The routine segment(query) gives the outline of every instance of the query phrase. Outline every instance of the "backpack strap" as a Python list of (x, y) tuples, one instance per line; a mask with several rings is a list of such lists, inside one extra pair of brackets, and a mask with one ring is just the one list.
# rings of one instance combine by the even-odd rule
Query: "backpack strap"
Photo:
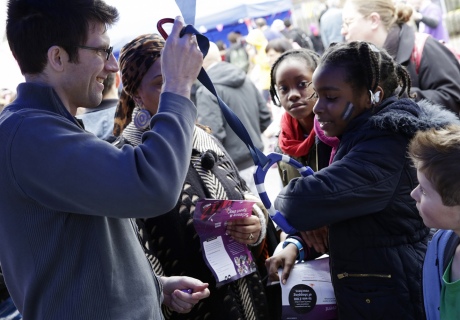
[(440, 258), (442, 261), (441, 268), (442, 266), (442, 274), (440, 274), (441, 279), (447, 267), (455, 253), (457, 247), (460, 243), (460, 239), (456, 234), (456, 233), (451, 230), (449, 230), (449, 239), (448, 239)]
[(416, 73), (419, 74), (419, 70), (424, 47), (426, 41), (429, 36), (429, 34), (416, 32), (415, 35), (415, 41), (411, 57), (411, 59), (415, 64), (416, 69)]
[(451, 230), (445, 230), (439, 229), (434, 235), (430, 242), (429, 242), (423, 266), (423, 293), (425, 309), (427, 320), (440, 320), (440, 315), (439, 311), (442, 282), (442, 277), (448, 264), (454, 253), (456, 248), (460, 242), (460, 238)]

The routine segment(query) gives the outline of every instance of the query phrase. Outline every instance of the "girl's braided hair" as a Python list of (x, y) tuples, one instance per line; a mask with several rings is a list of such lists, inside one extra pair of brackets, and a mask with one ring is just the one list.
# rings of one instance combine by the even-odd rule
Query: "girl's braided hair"
[(392, 57), (383, 49), (379, 49), (374, 45), (368, 42), (362, 41), (355, 41), (348, 43), (332, 43), (321, 58), (320, 66), (333, 65), (346, 69), (346, 79), (355, 89), (359, 90), (363, 89), (374, 92), (378, 85), (381, 87), (384, 93), (382, 100), (396, 94), (399, 98), (406, 94), (410, 97), (411, 80), (408, 72), (404, 67), (394, 61)]

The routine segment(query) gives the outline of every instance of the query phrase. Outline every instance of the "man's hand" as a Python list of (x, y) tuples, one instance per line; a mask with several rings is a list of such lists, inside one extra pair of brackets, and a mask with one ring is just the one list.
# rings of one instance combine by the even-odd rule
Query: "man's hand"
[[(164, 304), (171, 309), (179, 313), (187, 313), (202, 299), (207, 298), (210, 294), (207, 283), (203, 283), (197, 279), (185, 276), (178, 276), (164, 277), (164, 276), (159, 278), (163, 285)], [(187, 292), (191, 288), (191, 293)]]
[(163, 92), (171, 92), (190, 98), (191, 86), (196, 80), (203, 63), (203, 55), (198, 47), (196, 35), (186, 34), (180, 37), (180, 32), (184, 26), (184, 22), (182, 17), (178, 16), (175, 20), (171, 33), (167, 39), (161, 55), (163, 82)]

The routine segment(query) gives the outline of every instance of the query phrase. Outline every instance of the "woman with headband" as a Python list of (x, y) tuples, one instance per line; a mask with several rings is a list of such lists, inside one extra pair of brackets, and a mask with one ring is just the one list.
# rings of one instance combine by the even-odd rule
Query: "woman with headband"
[[(210, 297), (202, 300), (187, 315), (174, 313), (164, 307), (164, 314), (167, 319), (241, 319), (268, 318), (266, 294), (258, 271), (227, 284), (217, 287), (214, 277), (204, 260), (200, 246), (200, 241), (193, 224), (193, 215), (197, 201), (205, 198), (239, 200), (249, 199), (258, 200), (254, 195), (250, 194), (244, 180), (240, 178), (236, 166), (221, 145), (209, 132), (207, 127), (196, 125), (193, 138), (193, 149), (190, 160), (190, 164), (182, 192), (175, 209), (155, 218), (141, 219), (137, 221), (141, 231), (142, 241), (145, 251), (157, 274), (166, 276), (183, 275), (197, 278), (204, 282), (209, 283)], [(122, 78), (123, 90), (115, 116), (114, 136), (119, 137), (112, 143), (119, 147), (126, 145), (136, 146), (141, 143), (142, 135), (148, 128), (150, 118), (157, 113), (161, 89), (163, 82), (160, 56), (165, 42), (158, 34), (145, 34), (134, 39), (121, 49), (119, 61)], [(250, 246), (255, 260), (261, 255), (256, 251), (263, 251), (265, 244), (266, 214), (255, 204), (252, 217), (239, 219), (227, 227), (227, 233), (240, 243)], [(262, 258), (260, 270), (265, 271)]]

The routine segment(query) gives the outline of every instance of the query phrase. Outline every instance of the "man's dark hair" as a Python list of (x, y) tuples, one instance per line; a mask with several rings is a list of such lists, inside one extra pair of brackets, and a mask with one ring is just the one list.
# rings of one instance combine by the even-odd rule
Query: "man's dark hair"
[(69, 62), (78, 63), (78, 50), (77, 45), (84, 45), (87, 40), (90, 22), (98, 22), (110, 26), (118, 20), (118, 12), (116, 8), (108, 5), (101, 0), (8, 0), (6, 33), (10, 48), (20, 67), (22, 74), (37, 74), (42, 72), (47, 62), (47, 53), (49, 48), (54, 45), (61, 46), (69, 55)]

